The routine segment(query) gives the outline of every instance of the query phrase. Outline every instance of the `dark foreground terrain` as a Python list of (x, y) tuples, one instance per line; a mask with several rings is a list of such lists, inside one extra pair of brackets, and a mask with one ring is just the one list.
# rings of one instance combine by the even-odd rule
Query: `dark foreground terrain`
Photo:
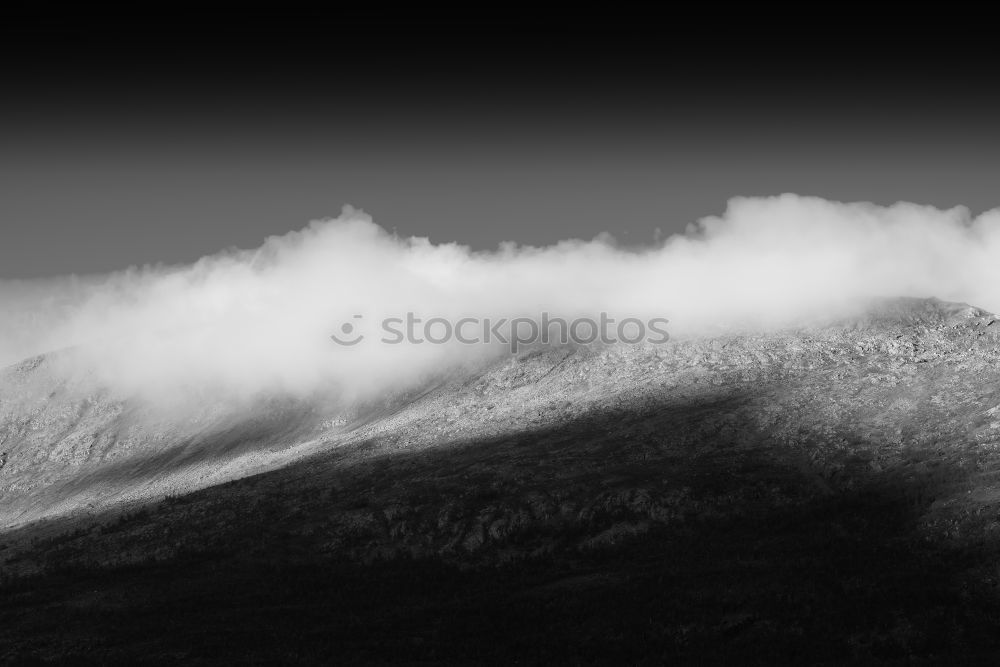
[[(810, 663), (992, 663), (1000, 652), (1000, 372), (1000, 333), (992, 315), (965, 306), (915, 300), (898, 302), (868, 319), (823, 329), (678, 343), (663, 349), (542, 350), (445, 384), (352, 430), (328, 448), (273, 470), (190, 492), (13, 526), (0, 536), (0, 660), (11, 662), (118, 663), (328, 662), (339, 663)], [(23, 427), (18, 442), (42, 442)]]

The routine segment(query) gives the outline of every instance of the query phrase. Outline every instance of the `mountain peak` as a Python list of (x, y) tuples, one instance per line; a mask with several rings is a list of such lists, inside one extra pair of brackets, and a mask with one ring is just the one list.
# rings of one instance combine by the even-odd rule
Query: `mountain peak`
[(993, 313), (966, 303), (946, 301), (935, 297), (920, 298), (916, 297), (896, 297), (873, 300), (862, 317), (868, 324), (897, 324), (917, 326), (955, 326), (964, 325), (973, 326), (988, 325), (997, 319)]

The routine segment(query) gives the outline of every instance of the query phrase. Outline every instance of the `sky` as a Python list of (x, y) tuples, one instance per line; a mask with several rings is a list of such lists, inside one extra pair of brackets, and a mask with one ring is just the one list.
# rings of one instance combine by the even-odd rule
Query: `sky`
[(623, 245), (641, 245), (681, 231), (701, 217), (722, 214), (730, 197), (795, 194), (886, 205), (902, 200), (945, 208), (964, 204), (975, 214), (1000, 205), (1000, 97), (991, 83), (990, 42), (980, 37), (974, 16), (897, 16), (879, 20), (843, 5), (837, 17), (788, 17), (781, 12), (708, 16), (546, 15), (499, 8), (489, 17), (427, 12), (385, 17), (357, 8), (335, 17), (294, 11), (280, 15), (250, 10), (135, 15), (7, 16), (0, 54), (0, 280), (100, 273), (145, 264), (184, 264), (226, 248), (257, 248), (269, 237), (304, 228), (311, 220), (338, 216), (345, 203), (363, 210), (387, 231), (490, 250), (506, 240), (537, 246), (609, 232)]

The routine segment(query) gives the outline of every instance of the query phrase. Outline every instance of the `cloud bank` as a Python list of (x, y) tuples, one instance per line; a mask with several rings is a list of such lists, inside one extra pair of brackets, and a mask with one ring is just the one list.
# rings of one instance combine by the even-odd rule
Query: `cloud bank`
[(332, 388), (363, 395), (405, 385), (448, 366), (502, 353), (500, 348), (481, 345), (383, 345), (372, 337), (353, 347), (338, 346), (329, 339), (346, 322), (356, 323), (358, 333), (384, 318), (416, 313), (422, 317), (538, 318), (542, 311), (568, 318), (608, 313), (615, 317), (668, 318), (671, 336), (695, 335), (719, 327), (777, 327), (857, 308), (869, 297), (936, 296), (1000, 312), (1000, 208), (974, 218), (962, 207), (944, 210), (907, 203), (884, 207), (866, 203), (839, 203), (811, 197), (733, 198), (723, 215), (694, 222), (686, 232), (641, 248), (621, 248), (607, 235), (589, 241), (569, 240), (544, 248), (506, 244), (490, 252), (390, 235), (363, 213), (347, 207), (337, 219), (314, 222), (301, 231), (269, 239), (257, 250), (219, 253), (189, 266), (135, 268), (109, 275), (0, 283), (0, 367), (51, 350), (75, 348), (72, 357), (102, 380), (130, 392), (203, 389), (251, 395), (265, 390), (304, 394)]

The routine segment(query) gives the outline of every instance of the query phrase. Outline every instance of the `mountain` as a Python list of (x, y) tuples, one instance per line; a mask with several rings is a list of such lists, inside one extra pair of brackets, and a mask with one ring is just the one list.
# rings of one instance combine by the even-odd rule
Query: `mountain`
[(204, 402), (181, 417), (160, 415), (137, 400), (60, 376), (52, 357), (36, 358), (5, 370), (0, 381), (0, 446), (9, 456), (0, 473), (0, 658), (87, 662), (461, 662), (801, 662), (985, 660), (999, 649), (1000, 569), (1000, 322), (979, 308), (931, 299), (895, 299), (878, 303), (862, 317), (783, 331), (670, 341), (664, 345), (542, 348), (436, 378), (424, 387), (361, 406), (272, 397), (238, 409)]

